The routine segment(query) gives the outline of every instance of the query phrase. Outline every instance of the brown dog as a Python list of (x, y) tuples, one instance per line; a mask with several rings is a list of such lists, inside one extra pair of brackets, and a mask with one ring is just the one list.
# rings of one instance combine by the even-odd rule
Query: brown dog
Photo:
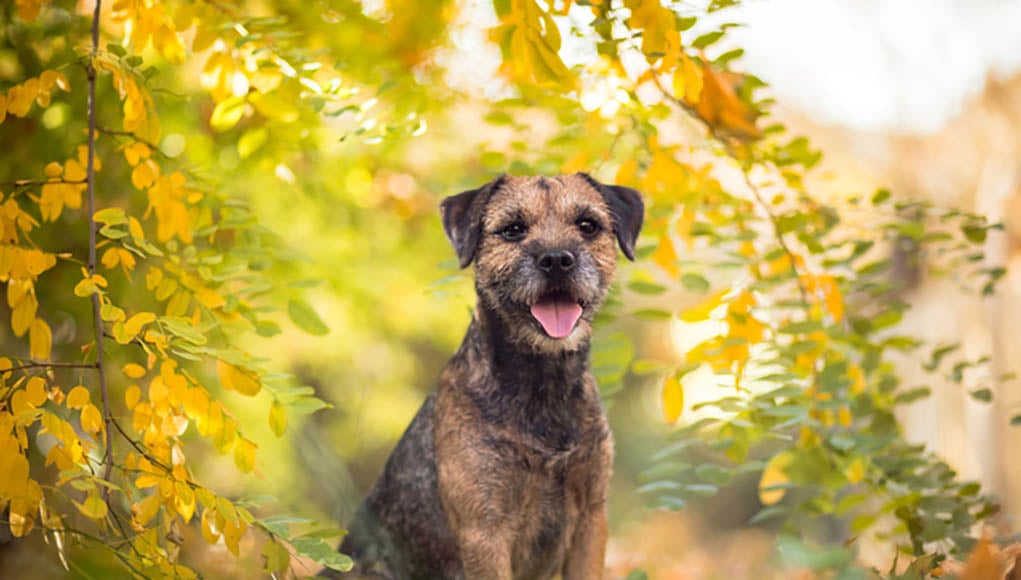
[(383, 472), (354, 517), (340, 549), (358, 562), (350, 577), (409, 579), (463, 578), (470, 580), (546, 579), (560, 573), (565, 580), (593, 580), (602, 577), (607, 528), (606, 502), (613, 455), (612, 439), (587, 360), (593, 317), (604, 299), (616, 265), (615, 239), (630, 260), (643, 218), (643, 202), (635, 189), (603, 185), (584, 174), (553, 177), (501, 177), (483, 187), (446, 198), (441, 205), (444, 228), (464, 268), (474, 261), (478, 303), (462, 345), (442, 373), (437, 390), (428, 397), (390, 457)]

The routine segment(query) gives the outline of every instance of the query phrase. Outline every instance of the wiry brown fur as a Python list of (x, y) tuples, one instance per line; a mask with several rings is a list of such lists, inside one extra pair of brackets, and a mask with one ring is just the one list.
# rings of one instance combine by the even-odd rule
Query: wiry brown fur
[[(436, 392), (431, 394), (393, 452), (383, 472), (349, 526), (350, 532), (340, 549), (357, 559), (355, 577), (393, 578), (542, 579), (561, 574), (565, 580), (588, 580), (601, 578), (607, 530), (606, 504), (613, 452), (612, 439), (588, 363), (592, 319), (605, 297), (616, 266), (615, 236), (625, 254), (631, 259), (644, 208), (635, 190), (601, 184), (582, 174), (549, 178), (503, 177), (481, 188), (447, 198), (442, 205), (444, 225), (464, 267), (475, 261), (478, 304), (462, 345), (442, 372)], [(567, 293), (583, 306), (580, 321), (565, 338), (551, 338), (530, 312), (531, 305), (550, 292)], [(553, 251), (570, 253), (574, 265), (560, 273), (538, 268), (541, 257)], [(521, 239), (509, 240), (503, 233), (511, 222), (525, 225), (527, 232)], [(579, 225), (584, 218), (600, 225), (596, 234), (584, 234)]]

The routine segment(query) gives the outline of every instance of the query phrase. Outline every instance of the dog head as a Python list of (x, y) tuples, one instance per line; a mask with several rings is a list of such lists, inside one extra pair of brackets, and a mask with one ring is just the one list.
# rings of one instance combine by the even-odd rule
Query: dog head
[(444, 229), (458, 256), (462, 269), (474, 261), (479, 307), (500, 318), (511, 342), (529, 345), (539, 351), (576, 350), (589, 339), (593, 317), (603, 302), (616, 268), (615, 238), (626, 258), (633, 260), (635, 243), (643, 221), (644, 207), (640, 194), (631, 188), (601, 184), (584, 173), (547, 178), (503, 176), (483, 186), (445, 199), (441, 205)]

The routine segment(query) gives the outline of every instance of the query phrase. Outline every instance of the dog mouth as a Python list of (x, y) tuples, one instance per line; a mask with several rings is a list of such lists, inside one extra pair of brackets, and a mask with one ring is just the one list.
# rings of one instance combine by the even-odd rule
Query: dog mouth
[(544, 293), (530, 308), (531, 314), (540, 324), (549, 337), (558, 339), (567, 337), (574, 329), (583, 312), (582, 302), (569, 293), (561, 291)]

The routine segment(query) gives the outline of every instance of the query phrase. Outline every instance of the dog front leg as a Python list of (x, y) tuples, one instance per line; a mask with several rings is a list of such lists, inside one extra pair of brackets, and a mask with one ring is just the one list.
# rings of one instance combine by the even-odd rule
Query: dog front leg
[(502, 530), (498, 526), (480, 525), (469, 525), (458, 531), (458, 543), (466, 580), (512, 580), (512, 575), (510, 557), (510, 545)]
[(590, 507), (587, 517), (582, 517), (579, 521), (566, 558), (563, 570), (563, 580), (597, 580), (603, 578), (605, 553), (608, 526), (606, 504), (602, 504)]

